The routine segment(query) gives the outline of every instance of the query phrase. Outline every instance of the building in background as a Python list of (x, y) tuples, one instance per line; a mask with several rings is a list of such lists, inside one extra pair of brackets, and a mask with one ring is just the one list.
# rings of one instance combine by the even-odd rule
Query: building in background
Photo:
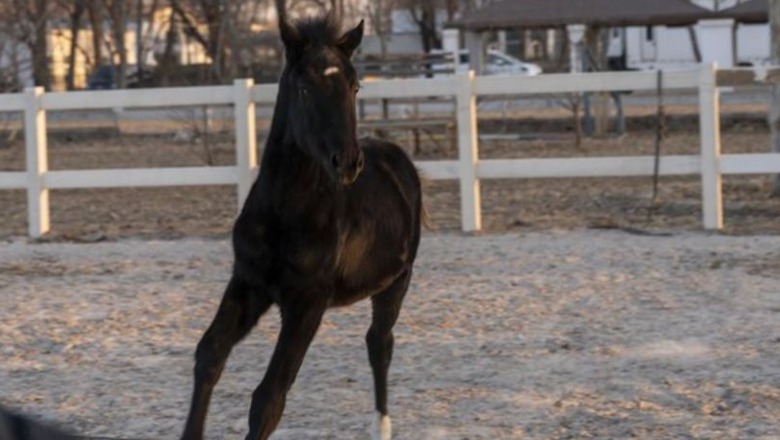
[[(601, 59), (602, 53), (592, 53), (601, 43), (588, 40), (586, 33), (596, 30), (607, 32), (606, 55), (610, 58), (609, 67), (620, 69), (669, 69), (690, 68), (701, 62), (715, 62), (724, 67), (742, 64), (765, 64), (769, 57), (768, 0), (728, 1), (717, 2), (701, 0), (694, 3), (676, 0), (525, 0), (495, 2), (453, 21), (449, 26), (462, 30), (464, 43), (471, 51), (483, 52), (501, 38), (496, 38), (496, 30), (512, 31), (520, 29), (525, 33), (542, 30), (567, 29), (567, 35), (556, 35), (566, 38), (569, 70), (576, 71), (593, 68), (587, 65), (588, 60)], [(549, 47), (558, 47), (554, 41), (550, 44), (548, 40)]]
[(700, 18), (694, 25), (681, 27), (659, 25), (640, 27), (613, 28), (610, 43), (610, 56), (625, 56), (625, 63), (628, 68), (644, 70), (651, 69), (671, 69), (688, 68), (700, 62), (716, 62), (723, 67), (742, 65), (764, 65), (769, 63), (770, 53), (770, 31), (768, 23), (768, 0), (749, 0), (745, 1), (727, 0), (717, 3), (712, 0), (703, 0), (694, 2), (715, 14)]

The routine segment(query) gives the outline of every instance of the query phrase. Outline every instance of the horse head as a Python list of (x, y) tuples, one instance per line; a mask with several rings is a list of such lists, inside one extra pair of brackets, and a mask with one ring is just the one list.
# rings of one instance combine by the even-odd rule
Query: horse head
[(284, 138), (286, 144), (293, 144), (323, 167), (335, 182), (347, 185), (355, 181), (363, 168), (363, 154), (358, 144), (356, 132), (356, 94), (359, 89), (358, 77), (350, 59), (363, 37), (363, 21), (351, 30), (341, 34), (340, 26), (333, 17), (325, 19), (314, 19), (291, 25), (285, 22), (280, 23), (280, 33), (285, 48), (286, 66), (280, 82), (280, 95), (286, 98), (286, 127)]

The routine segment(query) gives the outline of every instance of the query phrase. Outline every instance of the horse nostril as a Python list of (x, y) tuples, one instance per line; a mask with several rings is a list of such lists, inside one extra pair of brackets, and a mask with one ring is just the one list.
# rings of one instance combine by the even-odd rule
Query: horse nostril
[(340, 162), (339, 158), (337, 154), (334, 154), (331, 159), (332, 164), (334, 168), (338, 170), (340, 167)]

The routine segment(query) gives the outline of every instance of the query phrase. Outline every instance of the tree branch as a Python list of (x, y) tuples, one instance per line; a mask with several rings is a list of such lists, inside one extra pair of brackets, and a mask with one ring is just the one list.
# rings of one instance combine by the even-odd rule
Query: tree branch
[(176, 15), (180, 17), (184, 26), (184, 32), (195, 39), (209, 52), (209, 41), (198, 31), (197, 26), (193, 22), (185, 10), (181, 5), (178, 0), (169, 0), (169, 3)]

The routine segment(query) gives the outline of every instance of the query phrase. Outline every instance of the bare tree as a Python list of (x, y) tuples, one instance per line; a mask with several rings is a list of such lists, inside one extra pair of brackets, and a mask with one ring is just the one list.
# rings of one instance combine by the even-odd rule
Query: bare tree
[(261, 9), (268, 7), (268, 0), (246, 0), (228, 2), (224, 0), (226, 4), (225, 8), (229, 12), (223, 18), (230, 24), (225, 26), (226, 32), (225, 41), (229, 48), (231, 76), (247, 68), (257, 61), (254, 55), (261, 45), (257, 45), (257, 34), (253, 29), (254, 25), (259, 24), (269, 25), (261, 16)]
[[(235, 73), (246, 64), (242, 57), (242, 53), (247, 52), (246, 43), (250, 41), (251, 27), (261, 7), (270, 0), (167, 0), (174, 12), (177, 22), (184, 34), (202, 46), (211, 61), (211, 80), (217, 82), (224, 82), (234, 77)], [(285, 1), (274, 1), (277, 6), (281, 5), (282, 17), (286, 13)]]
[[(144, 43), (143, 33), (144, 11), (144, 0), (136, 0), (135, 9), (135, 33), (136, 37), (135, 41), (136, 45), (135, 50), (135, 57), (139, 75), (141, 74), (143, 69)], [(157, 1), (155, 0), (152, 9), (155, 10)]]
[[(23, 61), (19, 54), (20, 45), (18, 39), (17, 31), (15, 27), (15, 20), (14, 5), (10, 1), (0, 1), (0, 55), (4, 62), (0, 73), (4, 77), (0, 86), (0, 92), (5, 93), (19, 90), (12, 90), (24, 87), (21, 83), (23, 69), (22, 64)], [(11, 83), (16, 83), (18, 87), (11, 87)]]
[(77, 61), (77, 56), (79, 49), (79, 37), (82, 26), (82, 19), (87, 9), (87, 0), (75, 0), (71, 2), (63, 0), (58, 1), (59, 7), (66, 11), (69, 19), (70, 29), (70, 42), (68, 66), (68, 70), (66, 76), (66, 88), (72, 91), (75, 87), (75, 73)]
[(410, 16), (418, 26), (422, 45), (424, 52), (428, 53), (433, 49), (441, 46), (441, 40), (437, 32), (436, 13), (436, 2), (433, 0), (404, 0), (403, 2)]
[(166, 32), (164, 49), (161, 57), (158, 61), (157, 71), (160, 76), (161, 86), (169, 86), (170, 77), (176, 62), (174, 54), (174, 48), (178, 34), (178, 22), (176, 14), (170, 14), (169, 20)]
[(609, 37), (609, 29), (602, 26), (588, 25), (585, 30), (584, 43), (588, 64), (593, 71), (602, 71), (607, 70)]
[[(161, 37), (160, 27), (155, 24), (156, 14), (160, 6), (160, 0), (135, 0), (135, 9), (134, 13), (135, 25), (135, 55), (138, 79), (140, 83), (143, 78), (146, 70), (145, 61), (150, 51), (153, 50), (153, 44), (156, 38)], [(148, 24), (144, 28), (144, 23)]]
[(448, 21), (451, 21), (455, 19), (458, 11), (458, 0), (447, 0), (446, 3), (447, 17)]
[(391, 24), (390, 19), (392, 4), (392, 0), (376, 0), (367, 4), (365, 13), (368, 17), (368, 21), (375, 34), (379, 39), (380, 45), (380, 54), (382, 59), (385, 59), (387, 52), (387, 42), (391, 29)]
[(286, 20), (289, 18), (310, 14), (326, 13), (332, 13), (346, 21), (358, 21), (371, 11), (375, 11), (378, 9), (385, 9), (387, 5), (394, 4), (397, 0), (371, 0), (367, 1), (355, 0), (274, 0), (274, 5), (279, 19)]
[(128, 48), (126, 42), (126, 36), (130, 5), (132, 4), (124, 0), (102, 0), (109, 19), (112, 43), (110, 47), (112, 54), (112, 65), (118, 57), (118, 72), (117, 88), (127, 88), (128, 62)]
[(447, 0), (449, 1), (453, 1), (456, 3), (455, 7), (458, 12), (462, 14), (468, 12), (470, 12), (483, 7), (497, 0)]
[[(77, 63), (77, 55), (80, 50), (85, 53), (84, 49), (79, 47), (79, 37), (82, 26), (82, 21), (86, 13), (89, 20), (92, 32), (92, 53), (88, 60), (92, 65), (96, 66), (106, 61), (103, 56), (106, 49), (112, 64), (117, 63), (118, 79), (118, 87), (122, 88), (127, 86), (128, 68), (128, 53), (131, 48), (127, 46), (126, 35), (128, 22), (130, 15), (131, 2), (123, 0), (57, 0), (57, 4), (68, 17), (71, 37), (69, 56), (69, 67), (66, 79), (67, 87), (73, 90), (75, 79), (75, 70)], [(143, 40), (141, 30), (144, 18), (143, 13), (145, 0), (135, 0), (138, 27), (137, 42), (137, 58), (142, 58)], [(107, 24), (110, 30), (110, 38), (104, 38), (104, 28)], [(150, 9), (151, 14), (157, 7), (158, 0), (154, 0)]]
[[(215, 81), (221, 82), (229, 78), (233, 67), (229, 65), (230, 55), (230, 49), (225, 42), (227, 31), (231, 24), (229, 6), (230, 1), (224, 0), (169, 0), (171, 6), (181, 22), (184, 32), (202, 45), (212, 62), (212, 72)], [(207, 28), (204, 33), (198, 25), (203, 22)]]
[(718, 12), (722, 10), (723, 8), (723, 4), (728, 2), (726, 1), (728, 0), (713, 0), (713, 8), (715, 12)]
[[(769, 5), (769, 10), (771, 29), (771, 61), (774, 66), (780, 64), (780, 0), (770, 0)], [(771, 143), (771, 148), (773, 152), (780, 153), (780, 84), (773, 82), (772, 89), (772, 101), (770, 113)], [(775, 175), (771, 194), (775, 197), (780, 197), (780, 175)]]
[(51, 85), (51, 78), (48, 60), (48, 47), (47, 43), (48, 23), (54, 11), (54, 3), (48, 0), (9, 0), (7, 15), (5, 16), (6, 24), (15, 40), (25, 45), (31, 54), (33, 79), (35, 84), (49, 89)]
[(343, 17), (348, 8), (344, 0), (290, 0), (288, 3), (283, 0), (274, 0), (277, 11), (283, 11), (281, 18), (287, 19), (287, 17), (303, 15), (314, 13), (332, 12), (338, 16)]
[(97, 66), (104, 62), (103, 51), (103, 24), (105, 16), (102, 0), (88, 0), (87, 8), (92, 34), (92, 57), (93, 65)]

